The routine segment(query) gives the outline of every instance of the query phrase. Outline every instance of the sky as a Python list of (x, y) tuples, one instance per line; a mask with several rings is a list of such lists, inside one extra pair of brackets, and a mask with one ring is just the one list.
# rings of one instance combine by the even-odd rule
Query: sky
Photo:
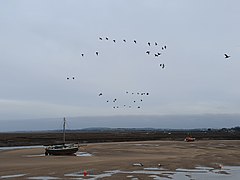
[[(220, 127), (236, 126), (240, 124), (240, 86), (239, 82), (240, 70), (240, 26), (239, 22), (240, 14), (240, 2), (236, 0), (194, 0), (130, 0), (40, 0), (33, 1), (29, 0), (14, 0), (6, 1), (0, 0), (0, 80), (1, 84), (0, 93), (0, 120), (4, 125), (5, 129), (12, 130), (18, 129), (19, 123), (24, 121), (32, 122), (27, 130), (36, 129), (36, 122), (43, 118), (46, 122), (56, 118), (62, 121), (62, 117), (74, 118), (79, 117), (80, 124), (75, 126), (75, 128), (81, 127), (83, 117), (95, 119), (84, 126), (134, 127), (139, 125), (155, 127), (184, 128), (182, 117), (203, 117), (190, 122), (189, 127)], [(98, 118), (102, 119), (105, 117), (112, 117), (105, 125), (95, 121)], [(173, 117), (170, 123), (164, 123), (167, 117)], [(131, 117), (149, 117), (133, 121)], [(155, 52), (161, 52), (160, 57), (154, 57)], [(232, 56), (226, 60), (224, 56), (225, 53)], [(142, 96), (136, 93), (150, 93)], [(150, 55), (145, 54), (147, 50), (151, 51)], [(147, 119), (155, 123), (146, 123)], [(151, 46), (148, 46), (147, 42), (151, 42)], [(166, 45), (167, 49), (160, 49)], [(120, 119), (124, 123), (118, 124)], [(159, 43), (156, 47), (153, 42)], [(219, 121), (215, 118), (209, 117), (219, 117)], [(111, 40), (116, 39), (116, 44)], [(164, 64), (164, 69), (159, 65)], [(111, 102), (116, 98), (117, 102)], [(197, 123), (201, 121), (201, 126)], [(94, 54), (98, 51), (99, 55)], [(99, 37), (103, 38), (102, 42)], [(136, 45), (133, 40), (137, 41)]]

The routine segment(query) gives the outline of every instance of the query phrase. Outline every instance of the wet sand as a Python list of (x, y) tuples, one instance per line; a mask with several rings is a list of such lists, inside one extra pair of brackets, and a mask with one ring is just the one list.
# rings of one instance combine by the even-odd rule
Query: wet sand
[[(190, 169), (199, 166), (219, 168), (219, 164), (226, 166), (240, 166), (240, 140), (209, 140), (207, 141), (186, 142), (180, 141), (141, 141), (133, 142), (111, 143), (103, 143), (87, 144), (86, 146), (82, 146), (79, 151), (89, 153), (87, 156), (44, 156), (44, 148), (21, 149), (5, 150), (0, 150), (0, 176), (24, 174), (24, 178), (38, 176), (52, 176), (67, 179), (66, 174), (69, 174), (77, 172), (82, 173), (86, 170), (91, 174), (100, 174), (106, 171), (118, 170), (125, 171), (141, 170), (144, 168), (159, 168), (159, 163), (161, 168), (165, 168), (169, 170), (174, 170), (178, 168), (185, 168)], [(127, 175), (125, 174), (115, 174), (110, 177), (105, 177), (102, 179), (126, 179)], [(140, 179), (154, 179), (142, 174), (136, 175)], [(138, 163), (142, 163), (144, 166), (138, 166)], [(93, 156), (89, 156), (90, 153)], [(135, 162), (136, 166), (133, 165)]]

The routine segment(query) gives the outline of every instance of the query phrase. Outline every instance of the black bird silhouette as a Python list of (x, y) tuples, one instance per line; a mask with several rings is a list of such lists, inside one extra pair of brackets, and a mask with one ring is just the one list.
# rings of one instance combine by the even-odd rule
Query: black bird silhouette
[(128, 93), (128, 91), (125, 92)]
[(106, 40), (108, 40), (108, 37), (106, 37)]
[(226, 59), (230, 58), (232, 56), (230, 56), (226, 54), (224, 54)]
[(107, 102), (109, 102), (108, 99)]
[(155, 54), (155, 57), (158, 57), (158, 54)]
[(99, 92), (99, 96), (102, 96), (104, 94), (100, 93)]
[(164, 50), (164, 47), (162, 47), (162, 50)]
[(116, 41), (114, 38), (113, 42), (115, 43)]
[(69, 77), (65, 78), (68, 80), (69, 80)]
[(81, 56), (83, 57), (84, 55), (82, 52)]
[(126, 42), (125, 38), (123, 41)]
[(97, 57), (99, 54), (99, 52), (96, 52)]
[(150, 42), (148, 42), (149, 47), (150, 46)]
[(161, 53), (156, 53), (159, 55), (161, 55)]
[(165, 44), (164, 48), (166, 49), (167, 47)]
[(134, 41), (135, 45), (137, 43), (135, 39)]
[(73, 81), (75, 78), (76, 77), (72, 77)]
[(157, 46), (157, 42), (155, 42), (155, 46)]
[(150, 52), (150, 51), (146, 51), (146, 52), (149, 56)]
[(141, 103), (143, 101), (141, 98)]
[(132, 101), (135, 103), (137, 101)]
[(99, 40), (102, 40), (101, 36), (100, 38), (99, 36)]
[(149, 95), (149, 93), (146, 93), (146, 95)]
[(137, 107), (140, 108), (140, 106)]
[(165, 65), (164, 64), (160, 64), (160, 67), (165, 68)]

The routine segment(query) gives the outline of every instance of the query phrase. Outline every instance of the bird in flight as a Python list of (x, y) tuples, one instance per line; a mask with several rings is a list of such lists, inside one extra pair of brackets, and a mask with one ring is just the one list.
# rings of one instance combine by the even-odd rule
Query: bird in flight
[(134, 41), (135, 45), (137, 43), (135, 39)]
[(82, 52), (81, 56), (83, 57), (84, 55)]
[(160, 64), (160, 67), (165, 68), (165, 65), (164, 64)]
[(150, 42), (148, 42), (149, 47), (150, 46)]
[(100, 93), (99, 92), (99, 96), (102, 96), (104, 94)]
[(149, 56), (150, 52), (150, 51), (146, 51), (146, 52)]
[(114, 38), (113, 40), (114, 44), (116, 41)]
[(230, 56), (226, 54), (224, 54), (226, 59), (230, 58), (232, 56)]
[(108, 37), (106, 37), (106, 40), (108, 40)]
[(167, 47), (165, 44), (164, 48), (166, 49)]
[(102, 40), (101, 36), (100, 38), (99, 36), (99, 40)]
[(126, 42), (125, 38), (123, 41)]
[(100, 53), (96, 51), (96, 55), (98, 56), (99, 54)]
[(157, 42), (155, 42), (155, 46), (157, 46)]
[(161, 53), (159, 52), (156, 54), (161, 55)]

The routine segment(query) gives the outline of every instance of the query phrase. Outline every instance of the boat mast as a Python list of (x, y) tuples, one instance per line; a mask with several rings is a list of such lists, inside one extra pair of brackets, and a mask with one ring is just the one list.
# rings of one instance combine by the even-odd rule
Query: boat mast
[(63, 129), (63, 142), (65, 145), (65, 132), (66, 120), (64, 116)]

